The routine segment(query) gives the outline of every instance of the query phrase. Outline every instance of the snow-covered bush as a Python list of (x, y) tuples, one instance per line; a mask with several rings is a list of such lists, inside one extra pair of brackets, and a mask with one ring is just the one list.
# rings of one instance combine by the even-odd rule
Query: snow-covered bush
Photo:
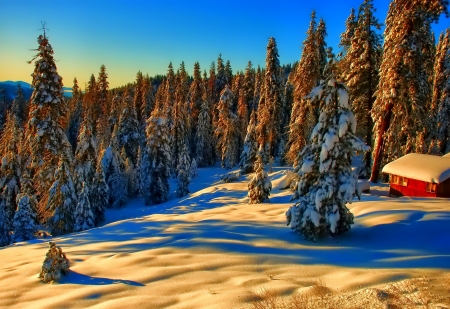
[(268, 174), (264, 171), (264, 167), (261, 156), (258, 155), (256, 160), (254, 164), (255, 170), (255, 175), (251, 180), (248, 185), (248, 190), (249, 204), (253, 204), (260, 203), (269, 202), (269, 196), (272, 189), (272, 184), (269, 178), (268, 179)]
[(240, 175), (240, 171), (235, 171), (227, 173), (223, 175), (222, 174), (221, 180), (226, 183), (228, 183), (233, 182), (238, 180), (241, 174)]
[(41, 271), (39, 277), (42, 281), (46, 283), (59, 280), (61, 276), (67, 274), (69, 271), (69, 261), (67, 258), (65, 253), (63, 253), (60, 247), (56, 247), (56, 244), (53, 242), (49, 242), (49, 249), (44, 260)]
[(341, 234), (349, 230), (353, 220), (353, 215), (344, 204), (351, 203), (354, 197), (359, 196), (356, 189), (357, 181), (357, 176), (353, 173), (351, 165), (352, 157), (356, 151), (367, 151), (368, 147), (355, 135), (356, 129), (356, 122), (355, 117), (350, 109), (348, 92), (345, 85), (335, 80), (334, 75), (334, 63), (333, 56), (329, 50), (330, 59), (325, 70), (326, 79), (306, 97), (310, 100), (318, 100), (321, 108), (318, 122), (314, 128), (307, 146), (299, 153), (298, 160), (299, 179), (295, 196), (299, 201), (286, 212), (287, 222), (291, 228), (308, 240), (315, 240), (320, 236)]

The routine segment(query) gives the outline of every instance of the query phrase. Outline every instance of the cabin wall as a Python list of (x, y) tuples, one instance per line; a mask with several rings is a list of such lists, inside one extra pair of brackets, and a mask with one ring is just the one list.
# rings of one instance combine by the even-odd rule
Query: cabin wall
[[(407, 186), (400, 185), (402, 184), (394, 183), (390, 182), (390, 194), (396, 196), (406, 196), (429, 197), (437, 197), (439, 193), (440, 186), (438, 183), (436, 187), (436, 192), (427, 192), (427, 182), (422, 181), (413, 179), (407, 179)], [(449, 184), (450, 187), (450, 181)]]
[(450, 179), (447, 179), (447, 180), (438, 185), (436, 192), (437, 192), (437, 197), (445, 197), (450, 198)]

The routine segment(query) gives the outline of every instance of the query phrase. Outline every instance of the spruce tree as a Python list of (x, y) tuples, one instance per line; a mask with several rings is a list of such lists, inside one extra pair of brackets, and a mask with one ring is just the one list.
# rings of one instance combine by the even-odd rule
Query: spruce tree
[(263, 84), (258, 109), (258, 123), (256, 128), (257, 132), (259, 145), (262, 147), (262, 158), (264, 163), (267, 163), (270, 157), (277, 157), (278, 142), (280, 138), (280, 134), (282, 130), (281, 126), (281, 112), (283, 104), (283, 90), (280, 78), (280, 67), (278, 51), (275, 39), (270, 37), (269, 39), (266, 56), (266, 65)]
[(272, 189), (272, 184), (268, 176), (267, 172), (264, 171), (264, 164), (260, 155), (257, 155), (257, 158), (254, 164), (255, 166), (255, 175), (250, 181), (248, 185), (248, 190), (249, 204), (256, 204), (270, 202), (269, 198), (270, 192)]
[[(26, 151), (27, 161), (33, 170), (32, 175), (34, 186), (41, 195), (38, 202), (38, 218), (44, 219), (50, 214), (46, 209), (48, 192), (55, 180), (56, 175), (55, 170), (61, 157), (64, 157), (69, 167), (72, 163), (73, 159), (72, 148), (63, 130), (61, 123), (61, 119), (65, 119), (66, 111), (66, 105), (63, 98), (62, 78), (58, 74), (53, 54), (53, 50), (44, 31), (44, 35), (38, 36), (38, 44), (37, 55), (29, 63), (34, 61), (35, 67), (32, 77), (32, 82), (33, 92), (30, 101), (30, 110), (25, 134), (26, 144)], [(70, 168), (66, 171), (70, 174)]]
[(59, 162), (53, 178), (55, 180), (50, 188), (47, 201), (47, 208), (51, 213), (48, 223), (51, 229), (51, 234), (54, 236), (62, 235), (73, 232), (75, 227), (75, 218), (74, 214), (77, 206), (77, 198), (75, 186), (73, 182), (72, 175), (70, 170), (69, 161), (66, 156), (62, 156)]
[(157, 101), (157, 104), (149, 119), (147, 121), (147, 130), (146, 128), (148, 158), (150, 159), (149, 171), (147, 174), (149, 178), (149, 186), (145, 191), (145, 204), (150, 205), (159, 204), (167, 201), (169, 193), (169, 173), (171, 161), (170, 153), (169, 132), (168, 121), (159, 101)]
[(25, 170), (21, 178), (21, 188), (19, 193), (16, 198), (18, 208), (17, 209), (14, 215), (13, 222), (13, 229), (14, 233), (12, 237), (12, 241), (15, 242), (23, 241), (33, 239), (35, 234), (38, 230), (37, 219), (35, 209), (37, 203), (32, 184), (30, 177), (29, 171)]
[(189, 141), (190, 145), (191, 153), (195, 153), (195, 138), (197, 134), (199, 121), (199, 117), (202, 107), (203, 99), (203, 95), (205, 91), (201, 75), (200, 66), (197, 61), (194, 65), (193, 80), (191, 84), (189, 89), (188, 98), (191, 122), (189, 136)]
[(177, 184), (178, 184), (176, 192), (177, 197), (181, 197), (186, 196), (189, 192), (188, 186), (191, 181), (190, 168), (190, 159), (187, 147), (185, 144), (184, 146), (181, 150), (181, 151), (177, 168)]
[(105, 179), (105, 178), (100, 162), (97, 166), (94, 180), (91, 189), (90, 201), (91, 207), (94, 217), (94, 225), (99, 226), (104, 223), (105, 219), (105, 214), (104, 216), (105, 211), (108, 206), (109, 202), (109, 189)]
[[(372, 0), (364, 0), (359, 9), (356, 25), (352, 25), (354, 33), (350, 40), (346, 55), (342, 60), (344, 67), (340, 64), (340, 71), (343, 81), (349, 88), (349, 92), (352, 99), (352, 103), (353, 111), (357, 120), (358, 126), (356, 134), (364, 140), (368, 146), (372, 146), (372, 134), (373, 124), (371, 116), (372, 105), (375, 98), (375, 93), (378, 82), (378, 76), (381, 59), (382, 46), (381, 45), (381, 36), (376, 32), (380, 29), (381, 25), (374, 15), (375, 11)], [(362, 172), (362, 176), (369, 177), (371, 164), (370, 153), (367, 153), (365, 159), (365, 167)], [(342, 37), (347, 36), (343, 33)]]
[(11, 228), (11, 223), (9, 219), (6, 211), (5, 202), (4, 200), (0, 200), (0, 247), (9, 245), (11, 242), (11, 237), (10, 232)]
[(27, 113), (28, 105), (27, 101), (24, 97), (23, 90), (20, 84), (17, 84), (16, 96), (15, 97), (12, 103), (11, 110), (12, 112), (18, 120), (21, 127), (23, 127), (27, 119), (28, 114)]
[(195, 157), (199, 167), (203, 167), (213, 165), (214, 161), (213, 151), (212, 132), (212, 125), (211, 120), (210, 105), (207, 96), (207, 92), (203, 89), (202, 101), (199, 115), (198, 120), (196, 133), (195, 140)]
[(287, 221), (296, 232), (302, 235), (305, 239), (314, 240), (321, 236), (341, 234), (349, 230), (353, 220), (353, 215), (344, 204), (352, 202), (354, 196), (358, 194), (356, 189), (357, 179), (351, 167), (352, 157), (356, 151), (365, 151), (368, 147), (355, 135), (356, 129), (356, 120), (349, 106), (347, 87), (336, 80), (335, 61), (330, 48), (328, 51), (330, 59), (325, 69), (326, 79), (308, 96), (309, 100), (318, 101), (321, 111), (318, 122), (314, 128), (308, 144), (298, 155), (299, 164), (296, 169), (299, 173), (300, 178), (294, 198), (298, 198), (298, 202), (286, 212)]
[(140, 142), (140, 138), (139, 134), (140, 130), (140, 126), (137, 117), (135, 108), (133, 104), (133, 100), (128, 90), (126, 90), (123, 96), (123, 101), (122, 106), (124, 107), (121, 114), (118, 124), (116, 139), (117, 138), (118, 149), (125, 148), (126, 158), (129, 158), (134, 166), (137, 161), (137, 153)]
[(5, 207), (5, 213), (9, 222), (13, 219), (14, 213), (17, 207), (16, 201), (16, 197), (19, 192), (21, 171), (22, 171), (22, 163), (21, 148), (23, 140), (23, 130), (20, 125), (19, 120), (12, 112), (8, 111), (6, 114), (6, 121), (0, 139), (0, 152), (1, 158), (0, 167), (0, 200), (3, 201), (3, 207)]
[(75, 219), (75, 223), (74, 230), (76, 232), (85, 230), (90, 229), (95, 226), (95, 220), (90, 201), (91, 188), (87, 184), (86, 182), (81, 182), (81, 189), (78, 194), (78, 202), (76, 206), (74, 215)]
[(446, 39), (447, 48), (444, 60), (444, 67), (442, 80), (446, 80), (440, 96), (440, 102), (438, 106), (437, 119), (437, 147), (440, 153), (441, 154), (445, 154), (450, 153), (450, 46), (448, 38), (449, 36), (449, 29), (446, 34), (447, 40)]
[(240, 159), (239, 167), (240, 167), (241, 174), (246, 174), (250, 173), (254, 171), (254, 163), (256, 159), (258, 152), (258, 143), (256, 133), (256, 113), (253, 109), (250, 119), (250, 121), (247, 128), (247, 132), (246, 136), (244, 140), (244, 148), (241, 154)]
[(145, 130), (146, 120), (149, 118), (152, 111), (154, 107), (155, 101), (154, 93), (151, 79), (147, 74), (144, 78), (142, 83), (141, 90), (142, 95), (141, 112), (141, 122), (143, 130), (142, 136), (143, 144), (144, 146), (145, 144)]
[(301, 58), (296, 68), (293, 81), (294, 91), (293, 103), (289, 127), (289, 136), (287, 144), (288, 151), (286, 155), (288, 162), (296, 164), (295, 160), (299, 151), (301, 151), (306, 144), (311, 130), (314, 124), (316, 106), (311, 106), (311, 102), (303, 98), (310, 93), (314, 87), (318, 85), (320, 78), (320, 62), (316, 36), (316, 31), (315, 10), (311, 15), (311, 19), (306, 38), (303, 42), (303, 49)]
[(73, 150), (75, 150), (77, 145), (77, 138), (82, 120), (83, 113), (82, 104), (82, 94), (78, 86), (77, 78), (74, 78), (74, 83), (72, 89), (72, 96), (69, 102), (68, 119), (67, 123), (68, 123), (67, 133), (68, 139), (71, 145)]
[(425, 108), (431, 98), (431, 74), (433, 66), (434, 48), (434, 41), (431, 31), (431, 23), (438, 20), (440, 14), (447, 11), (448, 1), (436, 1), (416, 0), (412, 1), (398, 0), (393, 0), (390, 5), (386, 21), (386, 26), (384, 34), (384, 48), (380, 71), (379, 80), (372, 112), (372, 117), (375, 123), (374, 128), (374, 135), (376, 139), (373, 155), (374, 156), (371, 180), (377, 183), (379, 176), (379, 172), (385, 164), (408, 153), (420, 151), (422, 147), (418, 147), (418, 136), (423, 136), (423, 130), (426, 126)]
[(234, 95), (227, 84), (223, 90), (222, 90), (217, 108), (219, 113), (215, 134), (217, 141), (217, 151), (221, 156), (221, 164), (223, 168), (230, 169), (237, 163), (237, 149), (236, 145), (237, 137), (237, 130), (236, 126), (237, 116), (232, 112), (231, 108)]
[(106, 72), (106, 67), (102, 63), (100, 70), (97, 80), (96, 85), (96, 104), (94, 108), (94, 112), (92, 116), (94, 135), (97, 134), (96, 125), (98, 122), (102, 122), (102, 118), (109, 114), (110, 108), (110, 103), (108, 93), (109, 88), (108, 75)]

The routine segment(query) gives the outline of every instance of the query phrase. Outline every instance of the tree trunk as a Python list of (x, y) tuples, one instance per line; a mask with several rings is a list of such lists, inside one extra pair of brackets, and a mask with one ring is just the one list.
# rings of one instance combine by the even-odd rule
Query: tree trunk
[(384, 118), (382, 119), (382, 123), (379, 130), (377, 140), (374, 160), (372, 170), (370, 181), (374, 182), (378, 182), (380, 165), (381, 160), (383, 155), (384, 147), (384, 134), (389, 129), (392, 112), (393, 104), (389, 102), (386, 106)]

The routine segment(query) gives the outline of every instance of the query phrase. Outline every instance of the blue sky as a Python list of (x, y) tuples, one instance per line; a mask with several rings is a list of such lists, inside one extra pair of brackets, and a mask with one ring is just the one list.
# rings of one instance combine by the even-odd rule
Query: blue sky
[[(209, 70), (210, 65), (221, 53), (224, 60), (230, 60), (233, 71), (243, 70), (249, 60), (255, 65), (264, 66), (267, 41), (272, 35), (277, 40), (281, 63), (291, 63), (300, 59), (302, 42), (305, 38), (312, 9), (316, 10), (317, 21), (323, 17), (327, 26), (327, 42), (336, 52), (340, 34), (345, 30), (345, 21), (353, 7), (357, 10), (362, 0), (327, 0), (319, 1), (297, 0), (231, 0), (227, 1), (207, 0), (162, 0), (158, 1), (78, 0), (67, 1), (47, 0), (1, 0), (0, 5), (2, 13), (0, 19), (0, 80), (20, 80), (31, 82), (32, 65), (26, 63), (35, 53), (29, 50), (37, 47), (36, 39), (41, 32), (41, 21), (46, 22), (47, 34), (54, 49), (59, 73), (62, 77), (66, 86), (72, 86), (73, 77), (77, 78), (82, 89), (92, 73), (97, 77), (101, 64), (106, 66), (111, 87), (119, 86), (134, 81), (137, 70), (150, 75), (165, 74), (170, 60), (177, 69), (183, 60), (188, 71), (192, 73), (194, 62), (199, 60), (202, 70)], [(379, 22), (384, 23), (390, 0), (374, 0)], [(450, 25), (450, 19), (442, 17), (438, 25), (432, 27), (438, 33)]]

